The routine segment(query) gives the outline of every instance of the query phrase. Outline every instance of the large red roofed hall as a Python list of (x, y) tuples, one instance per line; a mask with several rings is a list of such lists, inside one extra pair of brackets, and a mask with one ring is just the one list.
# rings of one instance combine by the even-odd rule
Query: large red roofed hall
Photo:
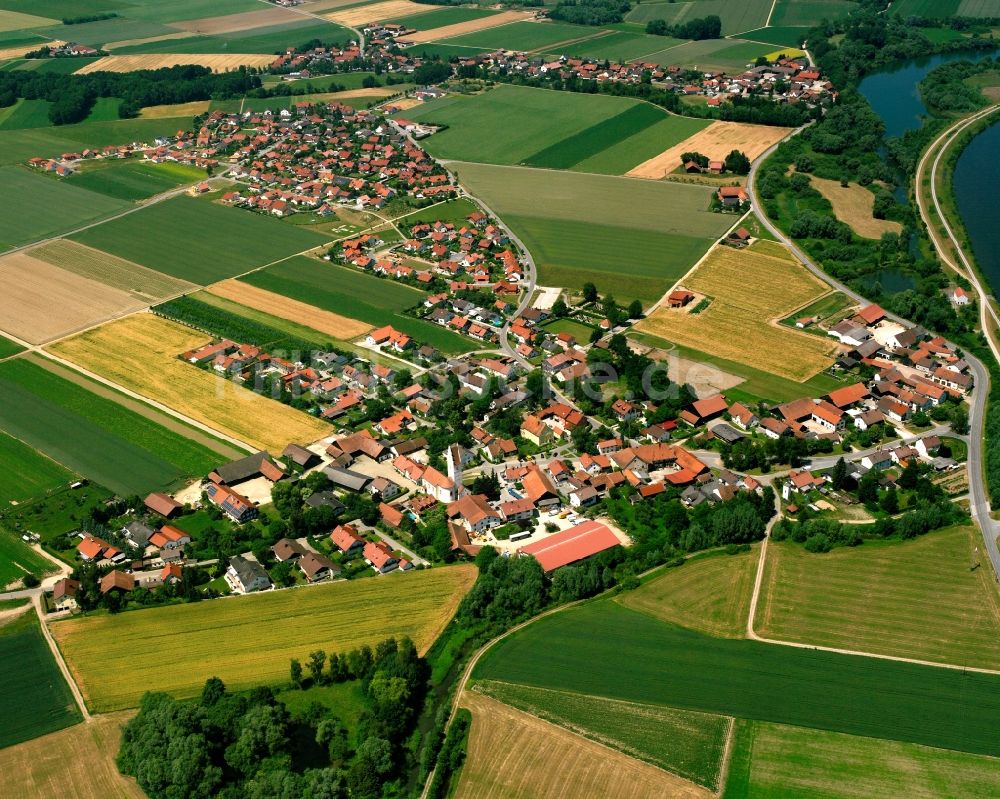
[(580, 524), (558, 533), (551, 535), (540, 541), (518, 548), (517, 553), (535, 556), (545, 572), (550, 572), (563, 566), (585, 559), (622, 543), (612, 530), (604, 524), (596, 521), (586, 521)]

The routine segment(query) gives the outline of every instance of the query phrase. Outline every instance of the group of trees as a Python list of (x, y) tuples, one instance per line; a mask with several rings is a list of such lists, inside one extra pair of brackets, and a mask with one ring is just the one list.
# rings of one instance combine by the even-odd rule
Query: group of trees
[(731, 445), (723, 444), (721, 450), (724, 465), (728, 468), (744, 472), (757, 468), (766, 473), (774, 466), (787, 464), (792, 468), (799, 468), (809, 456), (832, 452), (833, 444), (829, 439), (815, 439), (809, 440), (788, 436), (775, 439), (767, 437), (762, 439), (745, 438)]
[(721, 37), (722, 24), (719, 15), (708, 15), (702, 18), (695, 18), (685, 22), (671, 25), (662, 19), (654, 19), (649, 21), (646, 26), (646, 34), (665, 36), (681, 39), (700, 40), (717, 39)]
[(630, 0), (560, 0), (549, 13), (550, 18), (571, 23), (585, 25), (604, 25), (622, 22), (631, 7)]

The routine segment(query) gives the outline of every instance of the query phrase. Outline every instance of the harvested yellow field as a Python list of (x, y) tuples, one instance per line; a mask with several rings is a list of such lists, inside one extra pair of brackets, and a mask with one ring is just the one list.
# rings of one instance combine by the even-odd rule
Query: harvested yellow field
[(714, 794), (681, 778), (477, 693), (465, 692), (461, 704), (472, 712), (473, 718), (468, 747), (468, 757), (462, 770), (455, 795), (456, 799), (575, 799), (579, 797), (607, 799), (710, 799)]
[(279, 453), (289, 442), (311, 443), (331, 433), (330, 426), (311, 416), (181, 360), (176, 356), (208, 342), (207, 335), (152, 314), (142, 313), (111, 323), (58, 343), (51, 350), (64, 358), (135, 392), (164, 404), (200, 422), (257, 448)]
[(299, 301), (254, 286), (244, 282), (232, 279), (209, 286), (206, 290), (210, 293), (272, 315), (303, 325), (340, 340), (351, 340), (363, 335), (372, 329), (371, 325), (333, 313)]
[(423, 104), (423, 100), (416, 98), (401, 98), (393, 101), (391, 104), (394, 108), (400, 111), (413, 108)]
[(143, 54), (139, 55), (110, 55), (90, 62), (74, 74), (85, 74), (101, 71), (124, 73), (140, 70), (152, 70), (180, 65), (198, 65), (207, 67), (216, 72), (224, 72), (236, 70), (243, 65), (254, 67), (264, 67), (274, 61), (275, 55), (257, 54)]
[(325, 18), (335, 23), (349, 27), (358, 27), (370, 22), (391, 21), (395, 19), (436, 10), (442, 7), (417, 3), (410, 0), (386, 0), (366, 5), (350, 7), (343, 10), (325, 14)]
[(691, 348), (800, 382), (812, 377), (831, 363), (836, 347), (832, 340), (779, 326), (776, 321), (827, 293), (828, 288), (777, 245), (759, 248), (756, 244), (746, 250), (717, 246), (694, 272), (682, 280), (684, 288), (706, 295), (711, 301), (707, 309), (697, 314), (661, 307), (637, 325), (636, 329)]
[(790, 58), (799, 58), (807, 55), (804, 51), (798, 48), (791, 47), (776, 50), (764, 56), (769, 62), (774, 61), (781, 57)]
[(27, 251), (30, 256), (66, 271), (128, 293), (145, 304), (179, 294), (195, 288), (193, 284), (147, 268), (135, 263), (66, 239), (58, 239)]
[(60, 24), (60, 20), (8, 10), (0, 10), (0, 32), (10, 31), (52, 26)]
[(476, 579), (477, 569), (470, 564), (233, 597), (117, 615), (80, 617), (53, 623), (50, 628), (90, 708), (98, 712), (135, 707), (145, 691), (165, 691), (182, 698), (198, 695), (206, 679), (215, 675), (237, 691), (257, 685), (287, 683), (290, 658), (304, 659), (317, 648), (342, 653), (362, 645), (372, 645), (390, 636), (408, 636), (424, 654), (451, 618), (460, 601)]
[(32, 344), (44, 343), (120, 315), (142, 309), (146, 304), (125, 292), (58, 268), (25, 252), (20, 252), (0, 257), (0, 285), (4, 286), (0, 298), (0, 329)]
[(419, 43), (441, 40), (496, 27), (502, 25), (520, 21), (527, 21), (534, 18), (534, 14), (530, 12), (516, 11), (507, 11), (489, 16), (419, 32), (405, 36), (408, 41)]
[(743, 151), (752, 162), (770, 147), (783, 139), (790, 132), (789, 128), (720, 121), (715, 121), (704, 129), (630, 170), (626, 175), (650, 179), (663, 179), (681, 166), (681, 154), (688, 152), (698, 152), (713, 160), (723, 160), (733, 150)]
[(195, 101), (184, 103), (150, 106), (142, 108), (139, 114), (140, 118), (167, 118), (196, 116), (207, 112), (211, 101)]
[[(21, 58), (27, 53), (38, 49), (41, 43), (32, 44), (0, 49), (0, 61), (10, 59)], [(59, 40), (44, 42), (47, 46), (56, 47), (63, 45), (66, 42)]]
[(843, 188), (839, 181), (810, 176), (810, 184), (831, 203), (835, 216), (848, 225), (860, 236), (878, 240), (886, 232), (898, 233), (902, 232), (902, 225), (895, 221), (873, 218), (873, 213), (875, 196), (870, 190), (856, 183)]
[(190, 38), (190, 34), (186, 31), (176, 31), (176, 32), (147, 37), (136, 38), (111, 42), (104, 45), (102, 49), (109, 51), (130, 46), (138, 45), (142, 45), (169, 40)]
[(76, 799), (145, 799), (145, 795), (132, 778), (121, 775), (115, 764), (115, 756), (118, 750), (122, 726), (130, 719), (132, 713), (117, 713), (95, 717), (90, 723), (84, 723), (10, 747), (0, 750), (0, 770), (4, 773), (5, 794), (22, 799), (44, 799), (55, 796), (72, 797)]
[(291, 10), (279, 7), (271, 7), (258, 10), (228, 15), (181, 21), (172, 23), (172, 27), (179, 28), (192, 34), (211, 35), (249, 30), (260, 27), (282, 25), (291, 22), (298, 22), (302, 20), (302, 16)]

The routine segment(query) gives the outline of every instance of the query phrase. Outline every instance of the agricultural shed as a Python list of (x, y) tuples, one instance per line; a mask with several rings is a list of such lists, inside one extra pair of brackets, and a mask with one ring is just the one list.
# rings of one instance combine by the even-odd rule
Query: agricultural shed
[(271, 459), (267, 452), (261, 451), (237, 460), (230, 462), (219, 467), (208, 476), (212, 482), (231, 486), (263, 475), (274, 483), (284, 477), (284, 473)]
[(145, 507), (151, 511), (159, 514), (169, 519), (183, 507), (181, 504), (168, 495), (160, 492), (155, 492), (149, 494), (144, 501)]
[(590, 520), (539, 541), (519, 548), (518, 554), (534, 556), (545, 572), (551, 572), (559, 568), (583, 560), (622, 543), (606, 524)]

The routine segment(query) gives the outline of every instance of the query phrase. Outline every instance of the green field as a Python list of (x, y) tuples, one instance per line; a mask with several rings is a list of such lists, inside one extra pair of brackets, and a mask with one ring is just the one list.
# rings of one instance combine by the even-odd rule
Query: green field
[[(40, 577), (53, 571), (53, 565), (51, 561), (38, 553), (13, 534), (0, 529), (0, 591), (9, 584), (20, 579), (29, 573)], [(6, 453), (0, 450), (0, 458), (4, 457)], [(0, 630), (4, 623), (0, 620)]]
[(689, 559), (682, 565), (644, 584), (636, 590), (623, 594), (616, 600), (624, 606), (668, 622), (711, 635), (734, 638), (745, 637), (747, 620), (755, 573), (759, 557), (759, 547), (754, 546), (750, 551), (730, 556), (722, 552), (713, 553)]
[(897, 799), (901, 797), (918, 797), (922, 799), (947, 799), (951, 797), (983, 797), (1000, 795), (1000, 761), (992, 758), (907, 743), (759, 722), (740, 722), (738, 726), (729, 776), (723, 799), (782, 799), (793, 796), (797, 799)]
[(499, 12), (494, 10), (466, 7), (452, 7), (423, 12), (401, 17), (394, 17), (383, 21), (389, 21), (404, 24), (419, 31), (427, 31), (437, 28), (492, 16)]
[(464, 163), (451, 166), (472, 194), (481, 198), (505, 220), (533, 254), (539, 269), (539, 283), (578, 289), (589, 280), (605, 291), (611, 286), (616, 299), (657, 300), (666, 288), (699, 259), (711, 242), (728, 228), (732, 219), (707, 211), (712, 189), (707, 187), (567, 172)]
[(800, 27), (794, 26), (773, 26), (749, 31), (741, 34), (742, 38), (749, 40), (790, 47), (798, 48), (805, 40), (809, 30), (809, 26)]
[[(299, 16), (296, 21), (288, 24), (215, 35), (197, 35), (185, 38), (162, 40), (114, 48), (114, 55), (149, 53), (205, 54), (220, 53), (279, 53), (290, 47), (296, 47), (317, 38), (327, 44), (345, 44), (354, 38), (354, 34), (348, 29), (330, 22), (320, 23)], [(120, 36), (120, 40), (140, 38), (136, 36)]]
[(0, 110), (0, 130), (18, 130), (50, 126), (49, 111), (52, 103), (43, 99), (19, 99), (13, 106)]
[(0, 431), (0, 503), (8, 503), (12, 500), (22, 501), (71, 482), (74, 478), (73, 474), (61, 466), (20, 441)]
[(53, 126), (28, 130), (0, 131), (0, 165), (8, 165), (23, 162), (32, 157), (57, 157), (64, 153), (79, 152), (84, 149), (136, 141), (150, 143), (158, 136), (175, 134), (177, 130), (190, 128), (191, 117), (118, 120), (101, 122), (85, 122), (73, 125)]
[(23, 351), (24, 348), (20, 345), (0, 335), (0, 358), (5, 358)]
[[(504, 49), (523, 51), (541, 50), (558, 44), (596, 35), (601, 32), (598, 28), (574, 25), (556, 22), (541, 24), (530, 22), (514, 22), (507, 24), (442, 40), (443, 44), (457, 46), (468, 46), (493, 50)], [(577, 53), (580, 44), (566, 45), (566, 54)]]
[(765, 25), (773, 0), (740, 0), (736, 3), (729, 0), (696, 0), (696, 2), (644, 2), (634, 5), (626, 17), (627, 22), (635, 22), (644, 24), (653, 19), (663, 19), (672, 24), (681, 24), (695, 18), (702, 18), (709, 15), (718, 15), (722, 21), (722, 35), (729, 35)]
[(573, 165), (571, 169), (575, 171), (615, 175), (623, 175), (644, 161), (657, 155), (672, 144), (682, 141), (707, 126), (707, 121), (682, 116), (670, 115), (639, 131), (610, 145), (601, 151)]
[(203, 475), (219, 464), (221, 457), (199, 444), (103, 397), (23, 359), (0, 362), (0, 386), (4, 399), (0, 406), (0, 429), (19, 439), (75, 472), (125, 495), (172, 487), (182, 478)]
[(777, 0), (770, 22), (775, 26), (807, 26), (817, 25), (824, 20), (835, 20), (844, 17), (857, 8), (857, 4), (848, 0)]
[(420, 43), (408, 48), (408, 52), (426, 59), (439, 58), (443, 60), (448, 60), (452, 58), (462, 58), (472, 56), (478, 53), (488, 52), (488, 48), (461, 46), (439, 43)]
[(495, 645), (479, 661), (473, 676), (612, 698), (930, 745), (995, 756), (1000, 753), (1000, 740), (995, 733), (1000, 704), (1000, 677), (983, 674), (748, 641), (714, 638), (673, 626), (602, 599), (541, 619)]
[(1000, 592), (990, 576), (988, 562), (971, 572), (972, 544), (983, 547), (975, 528), (959, 526), (937, 531), (916, 540), (903, 543), (868, 542), (858, 548), (841, 548), (822, 556), (811, 555), (798, 545), (781, 541), (769, 549), (762, 594), (755, 622), (757, 633), (765, 637), (983, 668), (1000, 669)]
[(391, 325), (413, 337), (417, 342), (428, 344), (448, 354), (477, 349), (478, 343), (449, 331), (435, 324), (400, 313), (423, 301), (424, 293), (398, 282), (367, 275), (355, 269), (298, 256), (261, 271), (255, 272), (240, 279), (255, 286), (378, 326)]
[(493, 681), (478, 681), (475, 690), (523, 711), (587, 737), (711, 789), (716, 789), (729, 720), (723, 716), (692, 712), (658, 706), (616, 701), (604, 698)]
[[(567, 47), (574, 56), (594, 58), (613, 62), (638, 60), (647, 55), (657, 52), (673, 45), (681, 44), (684, 40), (624, 31), (614, 31)], [(558, 53), (552, 55), (558, 58)]]
[(99, 48), (106, 43), (176, 33), (176, 29), (151, 21), (131, 19), (126, 16), (120, 16), (112, 19), (76, 24), (68, 28), (61, 25), (42, 29), (37, 32), (50, 37), (65, 39), (70, 36), (72, 41)]
[(590, 336), (595, 328), (572, 319), (566, 318), (561, 318), (543, 325), (544, 331), (552, 336), (561, 333), (567, 333), (575, 337), (578, 343), (585, 344), (589, 341)]
[(179, 697), (197, 696), (208, 676), (219, 676), (231, 690), (240, 690), (265, 684), (287, 687), (290, 657), (304, 659), (317, 648), (343, 653), (362, 644), (373, 645), (389, 636), (408, 636), (423, 653), (451, 618), (457, 604), (475, 579), (475, 568), (467, 565), (440, 568), (382, 579), (343, 581), (299, 589), (260, 593), (235, 599), (170, 606), (116, 615), (93, 615), (53, 623), (52, 631), (90, 707), (99, 712), (134, 707), (147, 690), (167, 691)]
[(760, 56), (773, 52), (775, 48), (771, 45), (735, 39), (715, 39), (689, 42), (651, 55), (647, 60), (664, 65), (674, 64), (696, 68), (700, 70), (713, 69), (729, 72), (738, 71), (751, 64)]
[(180, 196), (148, 207), (126, 216), (87, 230), (72, 237), (76, 241), (179, 278), (205, 285), (321, 245), (331, 239), (326, 236), (283, 223), (277, 219), (188, 197)]
[[(611, 160), (613, 171), (619, 174), (706, 127), (707, 121), (668, 116), (662, 109), (631, 99), (508, 86), (501, 86), (474, 97), (451, 96), (402, 112), (400, 116), (428, 123), (449, 126), (424, 141), (423, 145), (431, 154), (443, 159), (500, 164), (524, 164), (568, 168), (591, 158), (591, 168), (600, 167), (599, 154), (625, 141), (630, 152), (623, 169), (619, 167), (620, 156)], [(648, 140), (641, 133), (655, 127), (657, 136)], [(503, 136), (494, 135), (497, 130), (505, 131)]]
[(79, 188), (22, 167), (0, 167), (0, 183), (4, 188), (0, 205), (0, 251), (65, 232), (108, 216), (123, 208), (124, 204), (118, 200)]
[[(168, 4), (156, 0), (120, 0), (127, 5), (127, 10), (118, 12), (134, 18), (151, 20), (164, 23), (234, 14), (249, 11), (259, 10), (261, 6), (254, 0), (172, 0)], [(94, 0), (99, 3), (103, 0)]]
[(397, 225), (403, 229), (422, 222), (431, 223), (438, 221), (453, 224), (457, 227), (468, 226), (467, 216), (480, 209), (475, 203), (466, 198), (455, 198), (433, 206), (417, 210), (394, 220)]
[(4, 723), (0, 727), (0, 748), (10, 746), (69, 726), (83, 720), (68, 686), (59, 670), (39, 627), (38, 618), (29, 610), (25, 615), (0, 627), (0, 704), (3, 708)]
[(206, 177), (205, 170), (196, 167), (170, 162), (157, 164), (141, 161), (126, 160), (101, 162), (76, 173), (67, 180), (70, 184), (123, 200), (134, 200), (145, 199), (185, 184), (196, 182)]

